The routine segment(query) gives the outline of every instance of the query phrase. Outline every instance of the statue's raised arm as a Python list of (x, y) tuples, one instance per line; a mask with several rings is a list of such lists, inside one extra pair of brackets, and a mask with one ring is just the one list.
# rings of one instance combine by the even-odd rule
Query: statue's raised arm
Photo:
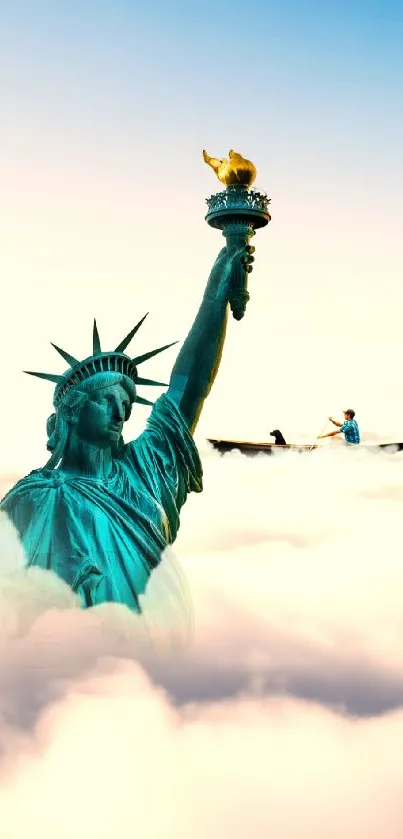
[(175, 363), (170, 380), (168, 395), (177, 404), (191, 431), (195, 429), (204, 401), (211, 388), (218, 370), (225, 338), (229, 302), (234, 316), (238, 320), (243, 317), (249, 296), (247, 289), (248, 274), (252, 271), (253, 253), (255, 249), (249, 243), (257, 228), (265, 226), (271, 218), (268, 210), (269, 200), (264, 193), (249, 190), (257, 174), (253, 163), (234, 150), (230, 150), (228, 159), (211, 157), (204, 149), (203, 154), (204, 161), (211, 167), (219, 181), (225, 186), (225, 190), (207, 199), (208, 211), (206, 219), (210, 226), (222, 230), (227, 245), (220, 253), (213, 267), (197, 317)]
[(186, 421), (191, 432), (195, 429), (205, 400), (211, 389), (219, 367), (225, 338), (228, 316), (228, 304), (232, 280), (236, 269), (242, 266), (244, 270), (251, 271), (254, 258), (252, 254), (253, 248), (249, 246), (240, 249), (223, 247), (212, 269), (200, 307), (193, 325), (180, 351), (172, 371), (168, 392), (168, 396), (177, 405)]

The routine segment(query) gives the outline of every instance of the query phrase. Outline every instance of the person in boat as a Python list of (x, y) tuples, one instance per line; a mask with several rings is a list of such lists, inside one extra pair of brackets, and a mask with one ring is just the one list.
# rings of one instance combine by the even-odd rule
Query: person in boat
[(345, 442), (350, 445), (355, 445), (360, 443), (360, 434), (358, 424), (355, 418), (355, 411), (351, 409), (347, 409), (344, 413), (344, 423), (341, 423), (335, 420), (331, 417), (329, 417), (330, 422), (337, 426), (337, 430), (321, 435), (318, 439), (334, 436), (343, 432), (345, 438)]

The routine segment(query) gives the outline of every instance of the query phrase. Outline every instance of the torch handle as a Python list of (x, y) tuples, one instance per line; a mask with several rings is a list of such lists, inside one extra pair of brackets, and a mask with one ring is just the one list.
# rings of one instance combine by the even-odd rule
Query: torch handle
[[(248, 272), (241, 260), (237, 260), (234, 265), (229, 296), (230, 307), (234, 318), (238, 320), (242, 319), (245, 313), (246, 305), (250, 298), (248, 290)], [(229, 225), (222, 231), (227, 241), (227, 247), (240, 249), (244, 248), (249, 244), (250, 238), (254, 235), (255, 231), (250, 225), (238, 223)]]

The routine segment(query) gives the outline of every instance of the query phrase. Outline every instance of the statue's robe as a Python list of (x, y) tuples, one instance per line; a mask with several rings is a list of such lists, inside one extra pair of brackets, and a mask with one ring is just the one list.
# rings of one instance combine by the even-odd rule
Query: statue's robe
[(154, 405), (145, 430), (135, 441), (126, 445), (115, 460), (111, 476), (106, 480), (69, 474), (59, 469), (37, 469), (19, 481), (4, 498), (0, 506), (7, 513), (19, 532), (29, 563), (54, 571), (82, 598), (83, 605), (88, 606), (107, 601), (119, 602), (139, 611), (139, 594), (144, 593), (150, 575), (160, 561), (162, 550), (175, 540), (179, 526), (179, 513), (190, 491), (202, 491), (202, 467), (194, 441), (179, 410), (167, 396), (163, 394)]

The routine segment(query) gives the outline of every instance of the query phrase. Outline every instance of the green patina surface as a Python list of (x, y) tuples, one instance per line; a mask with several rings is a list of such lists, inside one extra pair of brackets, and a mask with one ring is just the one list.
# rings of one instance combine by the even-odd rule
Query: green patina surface
[(10, 517), (20, 534), (29, 563), (53, 570), (78, 593), (84, 607), (110, 601), (123, 603), (135, 610), (139, 609), (139, 595), (144, 592), (150, 575), (160, 560), (163, 549), (174, 541), (178, 532), (180, 511), (189, 493), (202, 491), (202, 468), (193, 435), (205, 399), (210, 391), (218, 369), (225, 337), (231, 288), (252, 269), (251, 249), (229, 240), (213, 266), (197, 316), (174, 364), (167, 391), (154, 403), (145, 431), (135, 440), (125, 444), (121, 433), (134, 404), (148, 402), (136, 393), (138, 384), (160, 384), (138, 376), (138, 366), (166, 347), (132, 358), (124, 353), (142, 320), (113, 352), (103, 352), (95, 323), (92, 355), (81, 361), (55, 346), (70, 367), (63, 375), (36, 374), (55, 383), (54, 411), (47, 423), (49, 459), (45, 467), (34, 471), (17, 483), (2, 501), (1, 508)]

